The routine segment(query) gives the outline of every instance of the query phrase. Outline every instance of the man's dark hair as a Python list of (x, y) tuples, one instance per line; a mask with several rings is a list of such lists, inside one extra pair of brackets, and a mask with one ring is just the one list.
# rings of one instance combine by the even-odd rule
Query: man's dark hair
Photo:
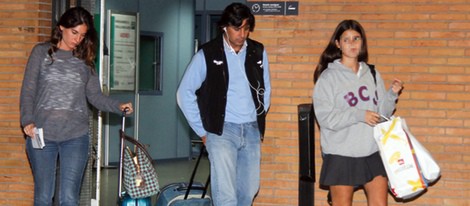
[(221, 29), (228, 26), (240, 27), (245, 19), (247, 19), (247, 23), (249, 26), (249, 31), (252, 33), (255, 27), (255, 20), (254, 16), (251, 12), (249, 7), (244, 4), (240, 3), (232, 3), (225, 8), (223, 12), (220, 20), (218, 23), (219, 28)]

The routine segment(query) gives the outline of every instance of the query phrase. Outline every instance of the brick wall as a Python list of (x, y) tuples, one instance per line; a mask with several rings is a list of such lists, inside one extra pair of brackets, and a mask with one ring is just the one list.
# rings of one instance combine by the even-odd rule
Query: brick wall
[[(396, 115), (404, 117), (407, 121), (411, 130), (433, 155), (442, 168), (442, 178), (424, 194), (406, 205), (470, 205), (470, 48), (470, 2), (466, 0), (440, 1), (418, 0), (299, 0), (300, 11), (298, 16), (256, 16), (256, 28), (251, 37), (264, 43), (267, 47), (272, 73), (272, 106), (268, 115), (267, 134), (262, 149), (262, 178), (261, 189), (254, 205), (297, 205), (298, 185), (298, 146), (297, 105), (301, 103), (311, 103), (313, 83), (313, 72), (320, 54), (325, 47), (336, 25), (343, 19), (356, 19), (364, 26), (368, 37), (370, 61), (383, 75), (388, 87), (391, 80), (396, 77), (406, 81), (405, 88), (400, 98)], [(315, 188), (315, 205), (326, 205), (326, 191), (320, 189), (317, 182)], [(319, 135), (317, 131), (316, 136), (316, 172), (318, 181), (321, 162), (319, 144)], [(364, 191), (355, 192), (354, 200), (356, 205), (366, 205)], [(390, 197), (389, 201), (390, 205), (403, 205)]]
[[(395, 76), (407, 81), (400, 99), (397, 114), (407, 119), (412, 131), (434, 156), (442, 168), (442, 178), (424, 194), (406, 205), (468, 205), (470, 200), (470, 117), (470, 73), (470, 42), (468, 38), (470, 34), (470, 3), (466, 0), (440, 1), (418, 0), (299, 0), (300, 11), (298, 16), (257, 16), (257, 27), (252, 37), (266, 44), (271, 64), (273, 93), (272, 105), (268, 118), (267, 136), (263, 145), (262, 174), (262, 187), (254, 205), (297, 205), (298, 163), (297, 104), (311, 102), (313, 70), (320, 54), (337, 24), (342, 20), (350, 18), (359, 20), (366, 30), (369, 42), (370, 63), (376, 64), (377, 68), (388, 82)], [(24, 150), (24, 142), (19, 124), (19, 93), (24, 67), (31, 48), (36, 42), (44, 40), (49, 36), (51, 0), (23, 1), (0, 1), (0, 131), (0, 205), (32, 205), (33, 192), (32, 177)], [(315, 184), (315, 205), (326, 205), (326, 193)], [(321, 163), (318, 138), (316, 133), (316, 164), (317, 178)], [(363, 192), (355, 192), (355, 205), (366, 205)], [(391, 205), (403, 205), (389, 197)]]
[(39, 41), (43, 41), (50, 34), (51, 16), (51, 0), (27, 0), (14, 1), (9, 0), (0, 2), (0, 198), (0, 205), (32, 205), (33, 191), (33, 181), (28, 161), (25, 152), (24, 141), (19, 122), (19, 95), (24, 68), (32, 46)]

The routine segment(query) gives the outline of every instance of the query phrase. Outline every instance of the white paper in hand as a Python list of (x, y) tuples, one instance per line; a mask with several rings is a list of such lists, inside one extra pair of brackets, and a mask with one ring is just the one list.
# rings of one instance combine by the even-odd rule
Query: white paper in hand
[(33, 148), (39, 149), (43, 149), (45, 145), (44, 140), (43, 133), (43, 129), (41, 128), (34, 128), (34, 131), (35, 135), (32, 139), (31, 137), (32, 143)]

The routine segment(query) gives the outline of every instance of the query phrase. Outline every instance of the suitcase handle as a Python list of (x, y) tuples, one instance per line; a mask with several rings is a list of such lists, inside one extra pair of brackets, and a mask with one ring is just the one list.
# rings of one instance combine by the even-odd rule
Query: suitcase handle
[[(203, 190), (207, 187), (204, 186), (204, 187), (195, 186), (191, 186), (190, 190), (191, 189), (196, 190)], [(185, 186), (187, 187), (179, 187), (175, 190), (180, 191), (187, 191), (189, 188), (189, 186)]]
[[(205, 145), (203, 144), (198, 158), (194, 169), (191, 175), (190, 181), (185, 194), (184, 199), (186, 200), (188, 197), (194, 181), (195, 175), (201, 159), (203, 155), (205, 150), (206, 150)], [(204, 186), (204, 189), (201, 198), (204, 198), (206, 194), (209, 182), (210, 182), (210, 172), (209, 175)], [(196, 189), (195, 187), (194, 189)]]
[(125, 107), (122, 111), (121, 116), (122, 116), (121, 129), (123, 131), (125, 131), (125, 118), (127, 113), (130, 109), (129, 107)]
[(122, 111), (122, 118), (120, 134), (120, 151), (119, 158), (118, 185), (118, 195), (119, 199), (122, 199), (122, 186), (123, 168), (124, 150), (125, 132), (125, 121), (127, 112), (131, 109), (129, 107), (125, 107)]

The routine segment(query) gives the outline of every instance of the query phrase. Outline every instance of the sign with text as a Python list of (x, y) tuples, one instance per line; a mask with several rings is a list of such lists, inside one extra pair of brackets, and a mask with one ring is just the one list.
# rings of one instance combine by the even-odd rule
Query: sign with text
[(131, 91), (135, 91), (136, 85), (136, 72), (137, 38), (138, 33), (137, 26), (137, 14), (133, 13), (116, 12), (109, 10), (108, 14), (110, 18), (109, 22), (110, 28), (110, 90)]
[(251, 9), (252, 13), (255, 15), (298, 15), (298, 9), (299, 4), (298, 1), (273, 1), (269, 2), (247, 2), (247, 4)]

